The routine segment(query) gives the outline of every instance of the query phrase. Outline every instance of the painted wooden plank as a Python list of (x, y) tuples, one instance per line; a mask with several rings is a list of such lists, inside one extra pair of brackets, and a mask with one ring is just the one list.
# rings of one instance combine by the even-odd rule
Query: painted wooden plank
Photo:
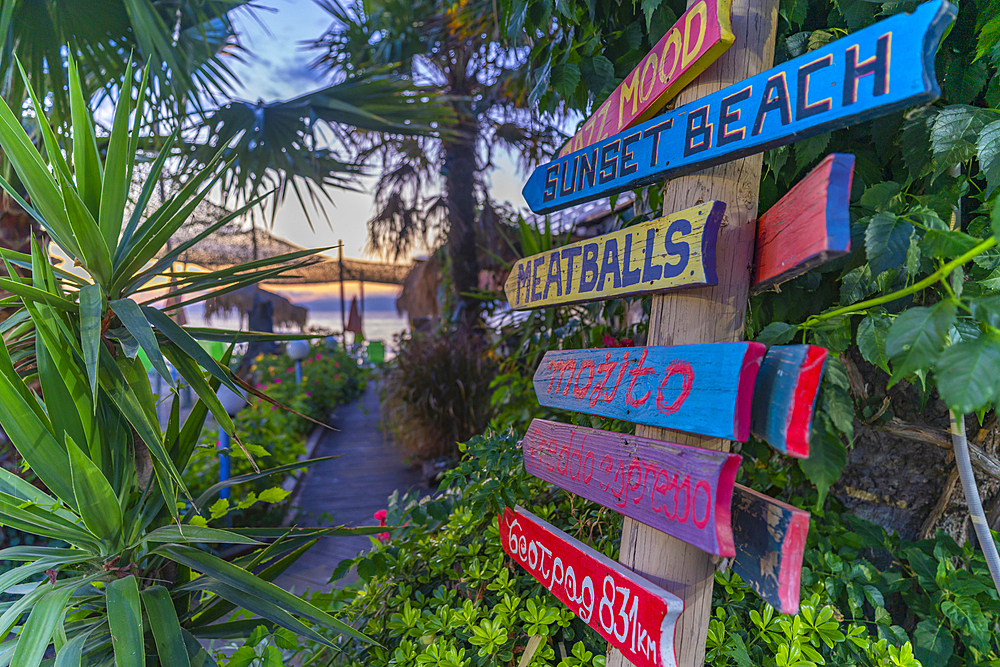
[(730, 24), (730, 0), (696, 0), (610, 96), (583, 125), (581, 129), (560, 151), (560, 156), (586, 147), (650, 118), (732, 45), (734, 38)]
[(822, 47), (624, 131), (584, 149), (573, 152), (535, 169), (522, 191), (527, 203), (537, 213), (549, 212), (688, 173), (931, 101), (941, 94), (934, 73), (934, 59), (941, 37), (954, 18), (957, 10), (946, 0), (933, 0), (920, 5), (912, 14), (900, 13)]
[(557, 486), (671, 535), (711, 553), (727, 557), (735, 556), (730, 513), (732, 491), (741, 456), (659, 441), (641, 437), (534, 419), (522, 441), (525, 468), (528, 472)]
[(505, 284), (506, 295), (511, 306), (517, 310), (629, 296), (716, 283), (716, 240), (725, 209), (725, 203), (710, 201), (677, 213), (519, 260), (513, 268)]
[(796, 458), (808, 458), (812, 419), (828, 351), (821, 347), (806, 345), (782, 345), (769, 347), (756, 379), (751, 414), (751, 433), (764, 440), (778, 451)]
[(737, 484), (734, 491), (732, 511), (736, 555), (731, 568), (766, 601), (782, 613), (795, 614), (799, 609), (801, 568), (809, 525), (809, 513)]
[(850, 252), (850, 229), (849, 202), (855, 157), (848, 154), (830, 154), (780, 200), (759, 218), (753, 272), (750, 292), (756, 293), (780, 284), (830, 260)]
[(584, 622), (624, 653), (633, 664), (642, 667), (676, 667), (674, 641), (675, 625), (685, 606), (682, 600), (521, 508), (507, 509), (498, 518), (502, 547), (506, 553), (540, 582)]
[(679, 431), (743, 441), (749, 437), (751, 400), (755, 381), (765, 350), (763, 344), (752, 342), (673, 346), (551, 351), (546, 353), (532, 380), (540, 405), (663, 427)]
[[(760, 153), (669, 181), (663, 186), (663, 211), (670, 212), (689, 206), (691, 202), (713, 199), (730, 203), (718, 242), (718, 285), (690, 290), (680, 290), (653, 296), (646, 345), (699, 344), (742, 340), (744, 332), (750, 269), (752, 263), (762, 159)], [(684, 638), (678, 645), (678, 663), (684, 667), (701, 666), (705, 660), (707, 635), (712, 615), (713, 584), (718, 559), (694, 546), (626, 517), (622, 523), (619, 562), (683, 598), (686, 610), (677, 623), (678, 634)], [(679, 106), (762, 72), (773, 64), (779, 0), (732, 0), (731, 13), (735, 44), (676, 98)], [(727, 440), (685, 435), (649, 426), (638, 426), (637, 435), (727, 452), (732, 444)], [(616, 650), (608, 651), (606, 667), (629, 667), (627, 660)]]

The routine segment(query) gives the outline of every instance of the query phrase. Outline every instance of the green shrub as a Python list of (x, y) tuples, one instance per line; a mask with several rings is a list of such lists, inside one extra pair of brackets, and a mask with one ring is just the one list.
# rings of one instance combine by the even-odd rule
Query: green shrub
[[(334, 578), (356, 566), (360, 581), (342, 590), (312, 596), (311, 602), (345, 617), (381, 644), (381, 648), (346, 639), (332, 652), (310, 641), (295, 650), (327, 665), (442, 665), (453, 667), (516, 663), (534, 635), (543, 639), (529, 665), (603, 666), (606, 643), (502, 552), (495, 516), (506, 503), (517, 502), (549, 522), (611, 557), (617, 556), (621, 516), (555, 488), (525, 473), (515, 431), (492, 432), (469, 441), (462, 465), (447, 475), (445, 493), (436, 498), (390, 497), (386, 525), (401, 525), (384, 544), (374, 539), (372, 552), (340, 564)], [(998, 664), (997, 616), (1000, 608), (982, 557), (969, 546), (962, 549), (942, 533), (935, 539), (909, 544), (862, 520), (830, 510), (813, 516), (803, 575), (801, 612), (795, 616), (779, 615), (730, 570), (716, 575), (706, 663), (714, 667), (810, 667), (817, 665), (896, 667), (924, 667)]]
[[(279, 403), (316, 421), (325, 422), (336, 407), (355, 399), (365, 389), (367, 372), (340, 350), (330, 351), (316, 345), (303, 363), (303, 386), (295, 385), (294, 364), (286, 355), (261, 356), (252, 367), (257, 380), (256, 387)], [(233, 419), (239, 444), (233, 441), (231, 447), (231, 476), (254, 473), (253, 465), (243, 453), (244, 448), (261, 468), (274, 468), (294, 463), (306, 454), (305, 439), (316, 425), (304, 417), (252, 396), (248, 405)], [(271, 499), (285, 496), (272, 486), (279, 480), (263, 478), (234, 487), (231, 492), (231, 500), (236, 509), (227, 519), (236, 525), (263, 525), (270, 514), (281, 513), (284, 507), (254, 505), (253, 501), (271, 488)], [(219, 480), (218, 448), (218, 429), (209, 427), (205, 430), (184, 474), (185, 481), (196, 498)]]
[(431, 333), (416, 332), (400, 339), (397, 355), (388, 366), (381, 386), (382, 426), (392, 434), (394, 440), (408, 455), (427, 460), (443, 456), (458, 456), (457, 443), (464, 442), (485, 429), (493, 413), (488, 388), (497, 371), (497, 360), (485, 340), (475, 335), (459, 334), (448, 329), (440, 329)]

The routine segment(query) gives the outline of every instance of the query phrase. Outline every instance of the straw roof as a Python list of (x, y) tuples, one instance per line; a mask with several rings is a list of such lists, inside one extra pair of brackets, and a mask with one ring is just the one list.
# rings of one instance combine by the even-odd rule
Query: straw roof
[[(216, 270), (244, 263), (299, 251), (303, 248), (256, 226), (246, 215), (228, 223), (195, 244), (179, 256), (179, 261), (200, 266), (209, 270)], [(404, 265), (344, 258), (343, 263), (344, 280), (372, 282), (401, 285), (413, 264)], [(204, 199), (194, 210), (188, 220), (171, 238), (161, 253), (193, 239), (231, 212)], [(335, 259), (320, 254), (313, 265), (296, 270), (286, 277), (265, 282), (279, 284), (303, 284), (337, 282), (341, 279), (340, 263)], [(146, 211), (147, 215), (157, 209), (164, 197), (169, 198), (179, 188), (173, 180), (165, 179), (155, 187)], [(136, 170), (136, 179), (132, 186), (132, 199), (137, 198), (148, 167), (140, 164)]]
[(276, 327), (305, 329), (308, 315), (308, 308), (294, 305), (284, 297), (262, 289), (255, 285), (251, 285), (219, 296), (210, 298), (205, 301), (205, 318), (207, 323), (216, 317), (226, 317), (237, 312), (241, 318), (246, 317), (253, 308), (256, 300), (260, 299), (271, 303), (273, 307), (273, 322)]

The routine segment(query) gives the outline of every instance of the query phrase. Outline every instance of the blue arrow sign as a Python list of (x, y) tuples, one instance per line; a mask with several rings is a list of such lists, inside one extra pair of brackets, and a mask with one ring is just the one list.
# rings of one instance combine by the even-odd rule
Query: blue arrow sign
[(523, 190), (526, 203), (537, 213), (550, 212), (691, 172), (934, 100), (940, 95), (934, 72), (934, 59), (941, 37), (956, 15), (956, 8), (946, 0), (936, 0), (920, 5), (912, 14), (901, 13), (743, 81), (535, 169)]

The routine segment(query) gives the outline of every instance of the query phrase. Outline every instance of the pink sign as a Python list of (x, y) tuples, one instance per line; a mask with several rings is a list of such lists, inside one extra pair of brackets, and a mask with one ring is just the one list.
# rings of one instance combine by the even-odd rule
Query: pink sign
[(535, 419), (522, 441), (525, 467), (528, 472), (559, 487), (621, 513), (711, 553), (727, 557), (736, 556), (730, 517), (730, 508), (736, 474), (741, 459), (739, 455), (663, 442), (631, 435), (608, 432)]

